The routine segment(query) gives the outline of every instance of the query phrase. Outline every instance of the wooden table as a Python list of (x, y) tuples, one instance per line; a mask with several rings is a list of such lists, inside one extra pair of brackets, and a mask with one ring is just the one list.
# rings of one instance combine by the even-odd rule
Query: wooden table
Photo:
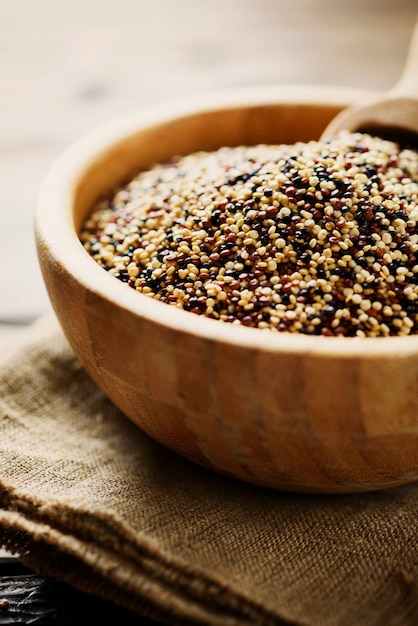
[[(259, 0), (120, 0), (108, 3), (97, 0), (73, 0), (68, 4), (52, 0), (17, 0), (0, 4), (0, 176), (0, 350), (13, 341), (29, 323), (48, 309), (49, 305), (38, 266), (33, 240), (32, 223), (38, 187), (50, 164), (67, 145), (87, 131), (108, 120), (143, 106), (204, 91), (233, 86), (287, 83), (337, 85), (386, 90), (397, 81), (405, 58), (410, 34), (418, 12), (417, 0)], [(138, 623), (137, 619), (121, 612), (112, 613), (105, 603), (89, 600), (99, 620), (85, 622), (71, 609), (82, 597), (63, 585), (35, 576), (4, 552), (0, 552), (0, 597), (9, 597), (12, 581), (16, 593), (28, 599), (33, 584), (51, 611), (47, 621), (35, 623), (100, 623), (100, 615), (106, 615), (109, 623)], [(0, 609), (0, 624), (17, 624), (23, 617)]]

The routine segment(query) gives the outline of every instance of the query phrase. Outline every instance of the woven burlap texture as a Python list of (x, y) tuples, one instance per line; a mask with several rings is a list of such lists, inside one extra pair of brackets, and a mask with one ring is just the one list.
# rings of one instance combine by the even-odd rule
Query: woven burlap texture
[(112, 405), (76, 361), (54, 318), (50, 316), (36, 323), (2, 361), (0, 369), (0, 540), (18, 553), (29, 567), (168, 624), (252, 625), (353, 626), (418, 625), (418, 485), (410, 485), (378, 493), (337, 496), (296, 495), (262, 489), (219, 476), (182, 459), (151, 440)]

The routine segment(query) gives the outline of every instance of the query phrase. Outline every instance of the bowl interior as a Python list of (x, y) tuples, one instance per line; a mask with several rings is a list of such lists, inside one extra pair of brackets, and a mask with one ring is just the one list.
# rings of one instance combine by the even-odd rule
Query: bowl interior
[[(281, 144), (318, 139), (330, 120), (351, 102), (365, 97), (363, 91), (328, 88), (297, 88), (293, 87), (233, 91), (158, 107), (112, 123), (88, 136), (70, 149), (52, 171), (46, 182), (41, 208), (43, 235), (49, 241), (59, 240), (54, 253), (80, 280), (107, 292), (111, 298), (117, 297), (120, 304), (138, 312), (139, 301), (141, 313), (178, 327), (188, 324), (189, 329), (205, 336), (216, 336), (221, 339), (236, 341), (249, 345), (277, 346), (279, 350), (318, 350), (332, 354), (337, 350), (349, 354), (363, 353), (364, 349), (359, 343), (331, 337), (324, 342), (306, 335), (261, 336), (251, 328), (237, 327), (225, 329), (224, 325), (200, 316), (190, 315), (171, 307), (170, 320), (166, 314), (167, 306), (134, 292), (105, 274), (80, 247), (78, 235), (85, 219), (98, 199), (140, 171), (158, 163), (199, 150), (215, 150), (221, 146), (252, 145), (259, 143)], [(407, 342), (418, 343), (418, 337), (398, 337), (388, 342), (383, 338), (368, 338), (367, 352), (385, 353), (407, 348)], [(69, 255), (62, 256), (62, 250), (78, 248), (77, 263)], [(64, 220), (56, 212), (56, 206), (64, 207)]]
[(215, 150), (222, 146), (253, 145), (259, 143), (276, 144), (317, 139), (327, 124), (344, 106), (344, 102), (293, 102), (279, 101), (275, 103), (256, 103), (248, 105), (227, 105), (178, 116), (173, 110), (173, 119), (158, 119), (115, 141), (113, 145), (105, 147), (94, 159), (79, 178), (74, 197), (73, 212), (74, 222), (77, 232), (96, 199), (119, 183), (127, 180), (136, 172), (159, 162), (164, 162), (174, 156), (180, 156), (199, 150)]

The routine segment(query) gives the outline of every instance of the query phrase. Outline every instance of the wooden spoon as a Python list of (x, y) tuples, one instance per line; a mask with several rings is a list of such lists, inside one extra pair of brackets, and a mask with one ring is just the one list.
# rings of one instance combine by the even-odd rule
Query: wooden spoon
[(359, 103), (349, 106), (334, 118), (322, 134), (322, 139), (329, 138), (344, 129), (354, 132), (358, 131), (365, 132), (404, 144), (411, 144), (418, 148), (418, 19), (412, 35), (409, 51), (404, 70), (399, 80), (392, 89), (367, 102)]

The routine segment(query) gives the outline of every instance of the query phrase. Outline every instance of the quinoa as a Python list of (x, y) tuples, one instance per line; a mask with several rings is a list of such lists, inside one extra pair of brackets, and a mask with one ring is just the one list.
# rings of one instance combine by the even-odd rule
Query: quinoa
[(418, 333), (418, 152), (402, 148), (398, 144), (365, 134), (344, 132), (329, 140), (281, 145), (223, 147), (214, 152), (199, 152), (175, 159), (140, 173), (96, 205), (84, 225), (80, 238), (86, 250), (105, 270), (141, 293), (178, 308), (225, 322), (270, 330), (328, 336), (367, 337), (406, 335)]

